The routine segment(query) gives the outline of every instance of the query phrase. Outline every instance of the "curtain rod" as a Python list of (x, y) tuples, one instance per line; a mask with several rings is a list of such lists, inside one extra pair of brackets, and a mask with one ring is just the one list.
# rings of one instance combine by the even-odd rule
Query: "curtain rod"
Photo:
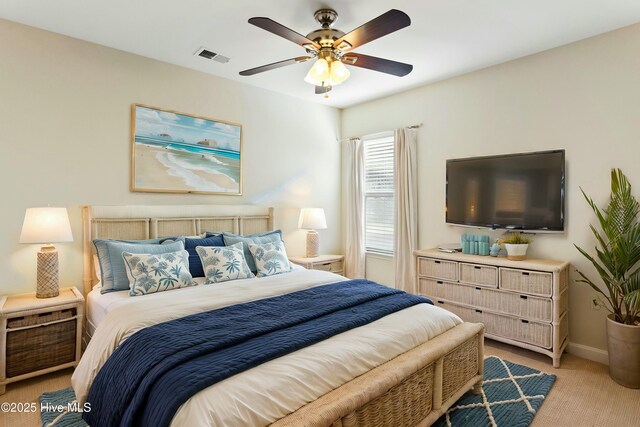
[[(417, 129), (422, 127), (424, 123), (419, 123), (414, 125), (408, 126), (404, 126), (404, 128), (413, 129)], [(341, 142), (345, 142), (353, 138), (357, 138), (361, 136), (356, 136), (358, 137), (348, 137), (340, 139), (336, 139), (336, 141)], [(383, 131), (379, 132), (375, 132), (368, 135), (376, 135), (381, 133), (388, 132), (389, 131)]]

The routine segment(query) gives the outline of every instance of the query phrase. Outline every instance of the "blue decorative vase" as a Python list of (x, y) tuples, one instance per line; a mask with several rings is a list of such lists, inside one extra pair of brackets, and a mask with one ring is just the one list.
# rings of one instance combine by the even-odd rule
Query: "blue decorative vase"
[(498, 256), (501, 249), (500, 245), (496, 242), (491, 246), (490, 253), (489, 251), (490, 256), (496, 257)]

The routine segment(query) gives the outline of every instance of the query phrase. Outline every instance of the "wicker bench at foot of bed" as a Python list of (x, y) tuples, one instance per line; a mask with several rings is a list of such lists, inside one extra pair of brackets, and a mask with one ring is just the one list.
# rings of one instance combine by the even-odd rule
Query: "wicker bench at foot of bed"
[(365, 427), (391, 426), (396, 427), (422, 425), (429, 426), (471, 388), (479, 393), (483, 374), (483, 336), (484, 328), (482, 324), (464, 323), (356, 378), (272, 424), (273, 427), (308, 426)]

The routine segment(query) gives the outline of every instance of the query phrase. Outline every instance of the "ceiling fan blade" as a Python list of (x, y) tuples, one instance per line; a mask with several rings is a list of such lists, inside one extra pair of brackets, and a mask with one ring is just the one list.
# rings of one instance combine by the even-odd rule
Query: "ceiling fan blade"
[(315, 50), (319, 50), (320, 46), (316, 43), (302, 35), (277, 22), (265, 17), (253, 17), (248, 20), (249, 23), (286, 39), (306, 48), (315, 48)]
[(298, 63), (305, 62), (313, 57), (307, 56), (302, 56), (281, 61), (273, 63), (250, 69), (242, 71), (239, 74), (243, 76), (249, 76), (263, 72), (271, 70)]
[(332, 90), (332, 86), (315, 86), (315, 94), (324, 94)]
[(389, 74), (401, 77), (408, 74), (412, 71), (413, 66), (409, 64), (399, 62), (353, 52), (346, 54), (342, 57), (342, 62), (348, 65), (364, 68)]
[(411, 25), (410, 17), (405, 13), (396, 9), (392, 9), (372, 20), (355, 29), (334, 42), (334, 47), (338, 48), (343, 51), (347, 51), (356, 48), (374, 40)]

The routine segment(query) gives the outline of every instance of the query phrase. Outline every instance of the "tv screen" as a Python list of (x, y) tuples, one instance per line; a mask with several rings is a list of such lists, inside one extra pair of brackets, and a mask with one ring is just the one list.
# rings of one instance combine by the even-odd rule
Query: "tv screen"
[(528, 230), (545, 230), (560, 231), (564, 230), (564, 176), (565, 154), (564, 150), (461, 159), (452, 159), (447, 161), (446, 205), (446, 223), (483, 227)]

